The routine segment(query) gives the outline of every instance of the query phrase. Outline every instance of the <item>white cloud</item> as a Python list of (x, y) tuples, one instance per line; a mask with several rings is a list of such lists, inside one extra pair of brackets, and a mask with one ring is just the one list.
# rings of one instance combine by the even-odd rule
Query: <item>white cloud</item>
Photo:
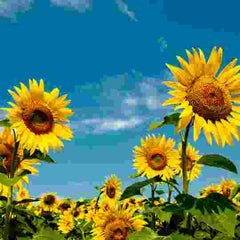
[(120, 120), (122, 119), (114, 120), (107, 120), (103, 121), (100, 125), (100, 129), (105, 130), (117, 130), (121, 129), (132, 128), (136, 126), (137, 125), (141, 124), (143, 121), (139, 119), (132, 118), (128, 120)]
[(129, 19), (133, 21), (137, 21), (137, 18), (136, 20), (134, 11), (129, 11), (129, 8), (127, 2), (126, 4), (126, 0), (115, 0), (115, 1), (117, 5), (119, 10), (124, 14), (128, 15)]
[[(100, 80), (99, 84), (89, 84), (76, 87), (75, 92), (71, 94), (72, 102), (77, 101), (79, 102), (79, 98), (83, 97), (85, 106), (74, 109), (76, 119), (72, 118), (70, 125), (75, 130), (75, 136), (84, 134), (85, 135), (100, 135), (120, 130), (137, 131), (139, 125), (144, 127), (152, 121), (158, 120), (167, 113), (170, 112), (168, 108), (161, 106), (168, 96), (165, 92), (165, 87), (162, 83), (163, 78), (158, 76), (154, 77), (145, 77), (138, 72), (133, 71), (133, 74), (123, 74), (112, 77), (106, 77)], [(162, 72), (162, 75), (166, 75), (168, 73)], [(90, 98), (86, 100), (87, 96), (91, 96)], [(91, 99), (94, 103), (92, 107)], [(88, 101), (89, 106), (85, 105)]]
[(16, 20), (16, 15), (14, 15), (18, 12), (24, 12), (30, 10), (35, 2), (35, 0), (0, 0), (0, 17), (7, 18), (14, 20)]
[(79, 12), (79, 13), (83, 13), (87, 10), (92, 8), (92, 0), (50, 0), (50, 2), (54, 5), (58, 6), (59, 7), (69, 8)]

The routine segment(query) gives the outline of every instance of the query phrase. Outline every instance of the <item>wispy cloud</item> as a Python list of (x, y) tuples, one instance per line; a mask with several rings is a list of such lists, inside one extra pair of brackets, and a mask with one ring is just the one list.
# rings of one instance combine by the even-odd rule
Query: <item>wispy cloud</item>
[[(106, 77), (100, 80), (100, 83), (96, 84), (90, 84), (76, 87), (76, 91), (72, 95), (72, 102), (78, 101), (82, 97), (86, 100), (85, 96), (93, 96), (92, 103), (90, 98), (86, 101), (84, 101), (84, 104), (89, 103), (90, 106), (79, 107), (74, 109), (75, 113), (74, 118), (69, 125), (74, 129), (76, 135), (82, 134), (87, 135), (101, 135), (109, 132), (120, 131), (135, 131), (136, 127), (148, 124), (169, 112), (168, 108), (162, 106), (162, 104), (167, 98), (162, 80), (164, 76), (170, 78), (164, 71), (161, 75), (163, 76), (150, 77), (144, 77), (140, 72), (133, 71), (132, 74), (123, 74), (112, 77)], [(96, 106), (92, 106), (94, 102)]]
[(76, 11), (80, 13), (86, 13), (86, 11), (88, 11), (92, 9), (92, 0), (50, 0), (50, 4), (51, 2), (52, 6), (55, 6), (67, 8), (67, 9)]
[(35, 2), (35, 0), (0, 0), (0, 17), (3, 18), (7, 18), (13, 20), (11, 21), (16, 21), (17, 19), (17, 18), (16, 14), (20, 12), (25, 12), (30, 10), (31, 8), (32, 10), (33, 5)]
[(120, 11), (124, 14), (128, 15), (129, 19), (132, 21), (137, 21), (137, 19), (135, 17), (135, 13), (134, 11), (130, 11), (126, 0), (115, 0), (117, 6)]

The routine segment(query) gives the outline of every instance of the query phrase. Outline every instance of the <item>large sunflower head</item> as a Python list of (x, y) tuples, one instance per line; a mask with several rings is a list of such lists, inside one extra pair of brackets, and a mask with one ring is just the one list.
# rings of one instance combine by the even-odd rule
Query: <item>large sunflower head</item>
[(175, 110), (183, 108), (183, 111), (180, 115), (180, 120), (176, 129), (177, 132), (184, 128), (193, 120), (193, 137), (194, 141), (197, 141), (202, 128), (209, 144), (212, 145), (212, 141), (211, 132), (218, 145), (224, 147), (226, 142), (230, 145), (234, 147), (232, 135), (239, 141), (240, 138), (237, 126), (240, 126), (240, 107), (233, 104), (240, 104), (240, 88), (238, 87), (240, 83), (240, 74), (237, 72), (240, 70), (240, 66), (235, 66), (237, 59), (232, 60), (216, 77), (216, 75), (222, 63), (222, 58), (223, 52), (222, 48), (217, 49), (214, 47), (207, 62), (201, 49), (199, 49), (199, 54), (193, 47), (193, 56), (187, 49), (186, 51), (189, 59), (189, 63), (180, 57), (177, 58), (183, 68), (180, 68), (167, 64), (167, 66), (171, 71), (175, 77), (174, 81), (164, 82), (164, 84), (177, 90), (169, 91), (169, 94), (175, 96), (163, 103), (163, 106), (175, 104), (176, 105)]
[(50, 93), (44, 91), (44, 83), (41, 78), (39, 86), (35, 79), (29, 81), (29, 91), (23, 83), (20, 83), (21, 89), (17, 87), (14, 87), (18, 94), (10, 90), (9, 91), (16, 103), (8, 102), (13, 108), (2, 108), (10, 113), (6, 115), (11, 121), (11, 128), (17, 129), (18, 141), (20, 142), (20, 146), (29, 150), (31, 154), (38, 148), (47, 155), (49, 146), (53, 151), (57, 148), (60, 150), (63, 144), (59, 137), (65, 140), (69, 140), (73, 137), (71, 128), (63, 124), (62, 122), (70, 122), (67, 118), (73, 114), (73, 110), (64, 107), (69, 104), (70, 100), (64, 100), (67, 96), (66, 94), (58, 98), (59, 92), (58, 88), (53, 89)]
[[(201, 156), (197, 154), (200, 151), (196, 151), (194, 147), (193, 147), (189, 142), (186, 150), (187, 162), (187, 178), (191, 181), (192, 181), (200, 175), (202, 165), (197, 163)], [(182, 162), (182, 143), (179, 143), (178, 148), (179, 153), (181, 161), (180, 162), (180, 163), (176, 169), (176, 173), (178, 174), (179, 178), (181, 178), (183, 173)]]
[(133, 216), (135, 209), (124, 209), (119, 206), (121, 205), (116, 204), (115, 207), (104, 211), (100, 211), (96, 213), (93, 219), (95, 223), (95, 227), (92, 231), (92, 232), (94, 236), (95, 234), (94, 239), (99, 240), (123, 240), (127, 239), (128, 233), (135, 231), (141, 231), (143, 227), (148, 223), (143, 220), (142, 219), (142, 215), (138, 214), (140, 215)]
[(152, 138), (149, 134), (145, 140), (141, 138), (142, 147), (136, 146), (134, 151), (133, 149), (134, 155), (134, 160), (133, 167), (143, 176), (147, 176), (148, 178), (152, 178), (156, 176), (161, 175), (163, 180), (167, 180), (171, 178), (175, 175), (174, 171), (180, 163), (180, 157), (178, 151), (173, 148), (175, 144), (174, 140), (170, 138), (167, 141), (165, 135), (161, 136), (159, 135), (156, 137), (153, 133)]
[(105, 182), (104, 180), (103, 186), (101, 191), (103, 192), (102, 195), (103, 199), (107, 200), (109, 204), (114, 204), (119, 198), (120, 200), (121, 194), (121, 181), (118, 180), (116, 175), (112, 174)]

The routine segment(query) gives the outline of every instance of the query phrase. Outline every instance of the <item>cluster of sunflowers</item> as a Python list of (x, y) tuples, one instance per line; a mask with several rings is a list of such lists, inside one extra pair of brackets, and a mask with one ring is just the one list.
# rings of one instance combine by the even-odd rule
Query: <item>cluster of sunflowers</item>
[[(149, 135), (141, 139), (141, 146), (136, 146), (133, 152), (134, 156), (133, 168), (137, 171), (138, 177), (145, 177), (149, 179), (160, 176), (163, 181), (167, 182), (177, 176), (183, 179), (183, 192), (188, 194), (188, 184), (197, 178), (201, 172), (202, 165), (199, 161), (201, 157), (195, 149), (187, 140), (189, 130), (193, 125), (193, 139), (195, 143), (198, 139), (202, 128), (210, 146), (212, 143), (211, 133), (219, 146), (223, 147), (228, 144), (234, 147), (232, 135), (239, 141), (240, 137), (237, 126), (240, 126), (240, 106), (233, 105), (240, 102), (240, 66), (235, 66), (237, 58), (231, 62), (216, 76), (222, 62), (222, 48), (217, 49), (214, 47), (207, 62), (202, 51), (199, 48), (199, 54), (193, 47), (193, 55), (187, 50), (189, 62), (177, 57), (183, 69), (166, 64), (176, 78), (172, 81), (164, 82), (164, 84), (177, 90), (168, 92), (174, 96), (162, 105), (177, 105), (173, 110), (183, 109), (176, 126), (176, 133), (181, 133), (181, 129), (186, 129), (184, 138), (181, 134), (181, 141), (178, 145), (178, 149), (174, 149), (175, 141), (170, 138), (166, 139), (165, 135)], [(56, 88), (49, 92), (45, 92), (42, 78), (39, 85), (35, 79), (29, 81), (29, 90), (24, 84), (20, 83), (21, 88), (14, 87), (17, 93), (8, 90), (16, 103), (8, 102), (13, 108), (0, 108), (8, 112), (6, 124), (0, 135), (0, 173), (10, 179), (22, 176), (14, 185), (0, 184), (0, 195), (7, 198), (7, 210), (6, 217), (7, 235), (10, 231), (9, 222), (14, 215), (12, 209), (14, 193), (17, 201), (31, 198), (23, 183), (29, 184), (25, 169), (35, 176), (39, 171), (31, 165), (40, 165), (39, 152), (44, 153), (45, 157), (48, 153), (50, 147), (52, 151), (60, 150), (64, 143), (59, 139), (70, 140), (74, 137), (71, 128), (65, 124), (73, 113), (71, 109), (65, 108), (71, 101), (66, 99), (67, 95), (58, 97), (60, 91)], [(143, 218), (144, 212), (144, 206), (148, 198), (142, 194), (143, 198), (130, 197), (121, 201), (121, 182), (117, 179), (116, 174), (107, 179), (100, 190), (101, 197), (92, 199), (88, 204), (82, 199), (76, 201), (69, 199), (63, 199), (57, 200), (57, 195), (53, 193), (48, 193), (41, 196), (37, 204), (27, 201), (19, 204), (41, 217), (48, 213), (57, 217), (57, 230), (64, 234), (68, 234), (77, 226), (80, 220), (94, 222), (92, 233), (95, 240), (125, 240), (129, 232), (142, 230), (149, 223)], [(212, 192), (218, 192), (230, 199), (231, 191), (236, 184), (233, 180), (223, 180), (219, 186), (210, 186), (203, 190), (199, 198), (205, 197)], [(155, 199), (152, 195), (152, 205), (159, 206), (165, 202), (163, 198)], [(240, 210), (240, 195), (236, 194), (236, 199), (231, 199)], [(157, 187), (164, 182), (156, 182)], [(152, 194), (155, 190), (153, 185), (152, 183)]]

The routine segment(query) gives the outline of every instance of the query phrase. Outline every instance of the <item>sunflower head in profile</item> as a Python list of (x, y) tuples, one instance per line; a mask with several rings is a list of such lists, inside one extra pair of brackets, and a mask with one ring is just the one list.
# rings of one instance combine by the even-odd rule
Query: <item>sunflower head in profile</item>
[[(14, 134), (12, 133), (10, 128), (5, 128), (0, 134), (0, 155), (2, 160), (0, 160), (0, 172), (5, 172), (3, 173), (9, 174), (11, 170), (12, 152), (13, 154), (14, 146)], [(17, 153), (15, 161), (15, 167), (16, 167), (15, 171), (15, 175), (19, 174), (21, 171), (25, 169), (31, 171), (31, 175), (32, 173), (34, 175), (38, 173), (38, 170), (34, 167), (31, 165), (40, 165), (40, 161), (37, 159), (33, 159), (29, 160), (27, 159), (23, 159), (23, 149), (19, 147)], [(19, 181), (15, 184), (14, 183), (14, 188), (19, 190), (23, 188), (23, 183), (24, 181), (27, 185), (28, 183), (28, 176), (26, 175), (21, 179), (23, 180)]]
[(200, 198), (204, 198), (208, 196), (210, 194), (214, 192), (220, 193), (220, 189), (219, 185), (211, 185), (207, 187), (202, 189), (202, 191), (200, 193)]
[(236, 182), (235, 181), (230, 179), (226, 180), (223, 177), (221, 183), (219, 187), (220, 187), (220, 192), (225, 196), (228, 198), (230, 197), (232, 188), (236, 185)]
[(135, 208), (137, 210), (142, 210), (144, 207), (145, 199), (143, 197), (139, 198), (138, 198), (134, 196), (131, 197), (126, 199), (125, 199), (121, 201), (120, 206), (121, 207), (124, 209), (131, 208)]
[[(187, 162), (187, 176), (188, 180), (192, 181), (197, 178), (200, 174), (202, 165), (197, 163), (201, 156), (196, 154), (200, 151), (196, 151), (194, 147), (193, 147), (189, 142), (186, 150)], [(178, 148), (179, 153), (181, 161), (180, 162), (180, 163), (176, 169), (176, 173), (178, 174), (179, 178), (181, 178), (183, 173), (182, 162), (182, 143), (179, 143)]]
[(201, 49), (199, 49), (199, 54), (193, 47), (193, 56), (187, 49), (186, 51), (189, 59), (189, 63), (180, 57), (177, 58), (183, 68), (180, 68), (167, 64), (167, 66), (171, 71), (175, 78), (173, 81), (164, 82), (164, 84), (177, 90), (168, 92), (175, 97), (164, 102), (162, 106), (173, 105), (177, 105), (174, 110), (183, 109), (182, 113), (180, 115), (180, 119), (176, 131), (177, 133), (187, 126), (192, 120), (193, 124), (193, 140), (197, 141), (202, 128), (209, 144), (212, 145), (212, 139), (211, 132), (218, 146), (224, 147), (226, 143), (234, 147), (232, 136), (234, 136), (238, 142), (240, 138), (237, 126), (240, 126), (240, 106), (234, 105), (240, 103), (240, 74), (237, 72), (240, 70), (240, 66), (235, 66), (237, 59), (235, 59), (222, 69), (222, 71), (216, 76), (222, 63), (222, 59), (223, 51), (221, 47), (217, 49), (214, 47), (207, 62)]
[(67, 96), (66, 94), (58, 98), (59, 92), (58, 88), (53, 89), (50, 93), (44, 91), (44, 83), (41, 78), (39, 86), (35, 79), (29, 81), (29, 91), (23, 83), (20, 83), (21, 89), (17, 87), (14, 87), (17, 93), (10, 90), (9, 91), (16, 103), (8, 102), (13, 108), (1, 108), (4, 110), (8, 111), (7, 117), (10, 119), (11, 127), (17, 131), (17, 138), (20, 147), (28, 149), (31, 155), (38, 148), (47, 155), (50, 146), (52, 150), (58, 149), (61, 150), (63, 143), (59, 138), (66, 140), (69, 140), (73, 137), (71, 128), (61, 122), (70, 122), (67, 118), (73, 114), (73, 110), (64, 107), (69, 104), (71, 100), (64, 100)]
[(102, 198), (106, 200), (107, 200), (110, 205), (115, 203), (116, 201), (120, 199), (121, 195), (121, 181), (117, 179), (117, 176), (113, 174), (105, 181), (104, 181), (102, 189), (101, 188), (102, 194)]
[(52, 193), (45, 193), (47, 194), (43, 194), (40, 198), (40, 204), (38, 204), (42, 207), (43, 211), (54, 212), (56, 211), (57, 203), (57, 198), (56, 194)]
[(136, 231), (141, 231), (143, 227), (148, 223), (142, 219), (142, 215), (138, 214), (138, 215), (133, 216), (135, 212), (135, 209), (129, 209), (131, 208), (125, 209), (121, 208), (119, 204), (115, 204), (114, 207), (104, 211), (102, 210), (101, 210), (95, 214), (93, 220), (95, 223), (95, 229), (94, 227), (92, 231), (95, 240), (126, 240), (128, 236), (129, 233)]
[(162, 175), (162, 180), (168, 180), (172, 178), (175, 174), (174, 170), (180, 163), (180, 159), (179, 152), (176, 150), (174, 148), (175, 143), (173, 139), (169, 138), (167, 141), (165, 135), (161, 137), (160, 135), (156, 136), (153, 133), (152, 138), (149, 134), (145, 140), (141, 138), (142, 147), (136, 146), (134, 151), (133, 149), (134, 155), (134, 160), (133, 167), (143, 176), (147, 176), (148, 178), (152, 178), (159, 175), (160, 176)]

